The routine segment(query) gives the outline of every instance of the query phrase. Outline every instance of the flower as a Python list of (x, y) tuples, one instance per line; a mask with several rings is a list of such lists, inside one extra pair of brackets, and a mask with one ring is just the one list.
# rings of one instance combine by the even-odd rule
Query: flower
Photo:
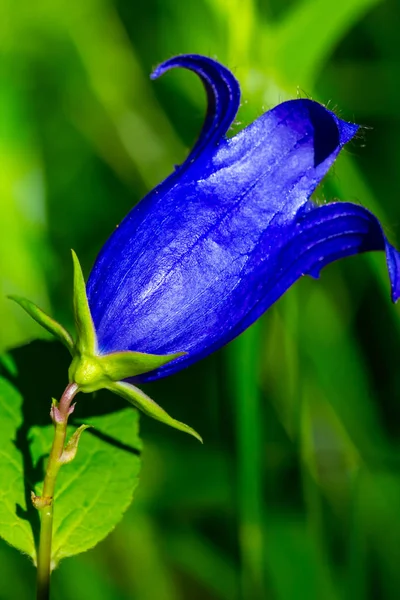
[(385, 250), (394, 303), (400, 296), (400, 255), (388, 241), (377, 218), (362, 206), (340, 201), (317, 207), (309, 198), (344, 146), (357, 132), (358, 126), (344, 121), (318, 103), (305, 98), (284, 102), (263, 115), (231, 139), (225, 137), (240, 104), (240, 86), (229, 70), (214, 60), (199, 55), (182, 55), (168, 60), (157, 68), (151, 77), (156, 78), (175, 66), (193, 70), (202, 80), (208, 96), (207, 116), (198, 140), (185, 162), (135, 206), (111, 236), (100, 252), (87, 283), (87, 295), (97, 337), (99, 354), (106, 354), (124, 350), (157, 354), (186, 353), (171, 362), (136, 377), (131, 381), (146, 382), (170, 375), (195, 362), (232, 340), (255, 321), (303, 274), (318, 277), (322, 268), (334, 260), (370, 250)]
[(310, 275), (317, 278), (322, 268), (334, 260), (370, 250), (385, 250), (393, 302), (400, 298), (400, 253), (388, 242), (377, 217), (361, 206), (345, 202), (317, 206), (310, 197), (344, 145), (354, 137), (359, 126), (344, 121), (319, 104), (310, 100), (294, 100), (283, 103), (263, 115), (233, 138), (225, 137), (240, 105), (240, 87), (232, 73), (216, 61), (197, 55), (183, 55), (168, 60), (154, 71), (154, 78), (175, 66), (193, 70), (203, 81), (208, 97), (208, 109), (204, 125), (198, 140), (185, 162), (132, 209), (103, 247), (90, 274), (86, 287), (77, 257), (74, 253), (74, 310), (77, 335), (75, 341), (65, 329), (30, 301), (19, 297), (13, 297), (33, 318), (54, 335), (67, 347), (73, 358), (69, 371), (69, 382), (76, 385), (78, 391), (90, 392), (105, 388), (121, 396), (150, 416), (201, 439), (192, 428), (174, 419), (134, 384), (158, 379), (174, 373), (204, 357), (236, 337), (256, 320), (301, 276)]

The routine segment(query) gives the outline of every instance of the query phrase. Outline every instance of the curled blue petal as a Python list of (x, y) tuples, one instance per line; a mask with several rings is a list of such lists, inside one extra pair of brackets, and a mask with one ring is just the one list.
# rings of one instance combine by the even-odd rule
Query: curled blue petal
[(104, 246), (94, 266), (87, 285), (88, 297), (101, 353), (129, 350), (154, 354), (186, 352), (184, 356), (136, 379), (142, 382), (160, 378), (175, 372), (209, 354), (238, 335), (264, 312), (302, 275), (318, 276), (322, 267), (339, 258), (369, 250), (385, 250), (394, 302), (400, 297), (400, 255), (387, 241), (378, 220), (363, 207), (346, 203), (335, 203), (316, 208), (309, 198), (343, 147), (357, 132), (358, 126), (342, 121), (326, 108), (310, 100), (295, 100), (283, 103), (265, 114), (233, 138), (226, 139), (225, 134), (236, 112), (240, 94), (236, 81), (226, 68), (206, 57), (181, 56), (166, 62), (155, 72), (156, 76), (175, 65), (193, 69), (204, 80), (209, 97), (209, 112), (199, 140), (184, 167), (152, 191), (131, 211)]
[[(293, 241), (289, 250), (291, 254), (301, 256), (301, 261), (306, 274), (318, 278), (323, 267), (335, 260), (359, 253), (378, 250), (385, 251), (387, 264), (391, 286), (391, 296), (394, 303), (400, 298), (400, 254), (388, 241), (379, 220), (368, 210), (361, 206), (344, 202), (336, 202), (318, 207), (296, 220)], [(290, 262), (290, 255), (286, 258)]]
[(206, 91), (208, 103), (206, 117), (199, 138), (185, 163), (191, 163), (206, 147), (219, 142), (220, 138), (226, 134), (236, 115), (240, 104), (240, 88), (239, 84), (233, 75), (227, 68), (215, 61), (206, 57), (197, 55), (181, 55), (172, 58), (159, 65), (152, 73), (151, 78), (156, 79), (172, 68), (181, 67), (195, 72), (201, 79)]
[[(275, 260), (268, 262), (263, 290), (258, 299), (254, 301), (252, 310), (247, 314), (244, 320), (237, 324), (232, 337), (237, 335), (251, 324), (297, 280), (305, 274), (318, 278), (323, 267), (341, 258), (369, 251), (381, 250), (385, 251), (391, 286), (391, 295), (394, 303), (400, 298), (400, 254), (387, 240), (379, 221), (371, 212), (361, 206), (344, 202), (336, 202), (318, 207), (314, 205), (302, 214), (300, 213), (287, 230), (285, 240), (279, 252), (275, 253)], [(259, 269), (259, 264), (248, 267)], [(255, 259), (256, 263), (262, 257), (258, 255)]]

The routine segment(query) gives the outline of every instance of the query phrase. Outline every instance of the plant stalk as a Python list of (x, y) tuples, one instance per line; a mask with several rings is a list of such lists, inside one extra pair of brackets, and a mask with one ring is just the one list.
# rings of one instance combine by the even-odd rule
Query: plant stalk
[(33, 503), (39, 511), (41, 524), (40, 529), (39, 545), (37, 555), (37, 600), (49, 600), (50, 586), (52, 533), (53, 519), (53, 503), (56, 479), (60, 468), (62, 464), (61, 459), (65, 444), (68, 419), (70, 412), (71, 402), (78, 391), (78, 386), (74, 383), (67, 386), (63, 394), (57, 407), (53, 406), (51, 413), (54, 425), (54, 436), (45, 476), (42, 496), (38, 497), (33, 497)]

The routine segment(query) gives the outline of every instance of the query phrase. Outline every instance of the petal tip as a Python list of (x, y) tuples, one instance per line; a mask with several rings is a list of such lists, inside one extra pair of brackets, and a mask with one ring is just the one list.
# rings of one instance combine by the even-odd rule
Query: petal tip
[(339, 119), (336, 117), (337, 124), (339, 131), (340, 141), (340, 145), (342, 146), (349, 142), (357, 133), (360, 128), (360, 126), (356, 124)]
[(187, 69), (198, 75), (204, 85), (207, 95), (208, 103), (206, 116), (201, 133), (187, 160), (191, 161), (204, 150), (216, 144), (225, 136), (237, 113), (240, 103), (240, 85), (230, 70), (217, 61), (209, 57), (195, 54), (181, 54), (167, 60), (155, 68), (150, 76), (153, 80), (159, 77), (172, 68), (178, 67)]
[(150, 79), (155, 80), (161, 76), (170, 69), (178, 67), (185, 68), (196, 71), (202, 66), (202, 63), (206, 63), (210, 61), (215, 62), (207, 58), (207, 57), (194, 54), (181, 54), (170, 58), (164, 61), (155, 67), (150, 75)]
[(399, 301), (400, 297), (400, 286), (398, 287), (394, 287), (392, 284), (391, 298), (393, 303), (395, 304)]
[(323, 105), (311, 100), (302, 100), (307, 108), (310, 119), (314, 127), (315, 135), (315, 162), (316, 166), (324, 161), (330, 156), (335, 154), (347, 143), (354, 137), (358, 130), (359, 126), (341, 119)]

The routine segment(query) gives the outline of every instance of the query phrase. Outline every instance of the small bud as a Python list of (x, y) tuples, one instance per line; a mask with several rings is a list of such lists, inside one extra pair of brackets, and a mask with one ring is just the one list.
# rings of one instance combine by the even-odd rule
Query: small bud
[(53, 423), (55, 425), (59, 424), (64, 422), (64, 419), (61, 414), (59, 408), (58, 409), (59, 403), (53, 397), (52, 399), (52, 405), (50, 411), (50, 416)]
[(59, 460), (60, 464), (66, 464), (70, 462), (74, 459), (76, 455), (81, 434), (82, 434), (84, 430), (92, 426), (83, 424), (75, 431), (66, 445), (62, 454)]

